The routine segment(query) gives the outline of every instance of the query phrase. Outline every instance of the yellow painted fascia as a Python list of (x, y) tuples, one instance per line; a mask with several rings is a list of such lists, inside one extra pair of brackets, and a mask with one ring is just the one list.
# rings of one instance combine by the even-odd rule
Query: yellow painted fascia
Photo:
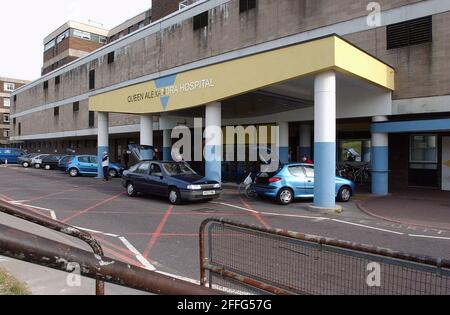
[(392, 91), (395, 91), (395, 70), (391, 67), (365, 52), (342, 39), (334, 35), (335, 45), (335, 70), (344, 73), (357, 77)]
[(173, 87), (180, 87), (185, 84), (207, 79), (213, 84), (205, 88), (200, 88), (187, 92), (180, 90), (170, 95), (166, 108), (163, 107), (160, 97), (138, 97), (136, 101), (129, 101), (131, 97), (157, 91), (156, 80), (142, 83), (122, 88), (90, 97), (89, 102), (89, 110), (93, 111), (138, 114), (146, 114), (166, 112), (196, 107), (215, 101), (219, 101), (294, 79), (331, 70), (339, 71), (365, 80), (390, 90), (394, 90), (394, 70), (380, 61), (336, 36), (331, 36), (315, 40), (215, 64), (191, 70), (177, 74)]

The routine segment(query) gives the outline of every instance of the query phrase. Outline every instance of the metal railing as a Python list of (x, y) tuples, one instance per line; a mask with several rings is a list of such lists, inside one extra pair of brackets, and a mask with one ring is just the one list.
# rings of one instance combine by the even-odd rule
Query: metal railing
[[(34, 210), (27, 209), (27, 208), (14, 205), (0, 199), (0, 212), (16, 217), (58, 232), (78, 239), (88, 244), (96, 255), (103, 256), (104, 254), (102, 247), (95, 239), (92, 235), (84, 231), (74, 227), (52, 219), (38, 213)], [(96, 295), (104, 295), (104, 283), (100, 280), (96, 280)]]
[(155, 294), (178, 295), (218, 295), (224, 293), (194, 284), (118, 261), (103, 256), (103, 250), (96, 240), (89, 234), (76, 228), (51, 219), (29, 210), (0, 201), (0, 211), (13, 216), (80, 239), (89, 244), (95, 253), (88, 252), (82, 249), (47, 239), (37, 235), (22, 231), (0, 224), (0, 255), (69, 273), (73, 271), (73, 264), (78, 264), (80, 276), (96, 279), (96, 294), (104, 294), (104, 282), (110, 283)]
[(450, 260), (414, 255), (377, 247), (281, 230), (268, 229), (244, 224), (222, 219), (208, 219), (202, 223), (200, 231), (200, 265), (201, 285), (231, 293), (248, 294), (297, 294), (320, 295), (450, 295)]

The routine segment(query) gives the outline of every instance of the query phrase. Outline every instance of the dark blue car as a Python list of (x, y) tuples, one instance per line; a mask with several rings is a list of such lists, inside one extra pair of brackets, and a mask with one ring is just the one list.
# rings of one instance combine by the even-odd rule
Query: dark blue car
[(23, 150), (14, 148), (0, 148), (0, 164), (5, 164), (6, 162), (10, 164), (16, 164), (18, 160), (18, 158), (26, 154)]
[(180, 162), (170, 162), (144, 161), (139, 163), (123, 173), (122, 180), (123, 186), (127, 189), (127, 193), (130, 197), (134, 197), (139, 193), (167, 197), (171, 204), (179, 204), (183, 201), (209, 201), (220, 197), (222, 190), (219, 182), (205, 178), (199, 175), (189, 167), (188, 163)]

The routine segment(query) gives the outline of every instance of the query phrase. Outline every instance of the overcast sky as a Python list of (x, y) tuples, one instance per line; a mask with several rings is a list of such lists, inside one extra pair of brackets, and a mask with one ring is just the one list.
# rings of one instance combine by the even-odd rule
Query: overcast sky
[(0, 38), (1, 47), (0, 52), (0, 77), (10, 77), (20, 79), (32, 80), (39, 77), (43, 61), (43, 38), (70, 19), (82, 22), (94, 21), (102, 24), (107, 29), (111, 28), (151, 7), (151, 0), (37, 0), (14, 0), (12, 1), (2, 1), (1, 5), (0, 24), (1, 33)]

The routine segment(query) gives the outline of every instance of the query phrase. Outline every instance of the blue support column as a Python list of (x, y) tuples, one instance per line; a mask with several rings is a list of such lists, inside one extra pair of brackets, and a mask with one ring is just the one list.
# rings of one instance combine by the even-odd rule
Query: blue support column
[(315, 79), (315, 146), (314, 144), (315, 157), (314, 201), (314, 207), (326, 209), (336, 209), (335, 179), (336, 165), (336, 76), (334, 71), (318, 74)]
[(280, 122), (278, 123), (279, 133), (279, 143), (278, 141), (279, 157), (280, 161), (282, 164), (286, 164), (290, 162), (289, 157), (289, 123), (287, 122)]
[(312, 126), (304, 124), (306, 125), (300, 125), (300, 129), (299, 140), (300, 138), (299, 145), (299, 154), (298, 158), (301, 163), (303, 156), (305, 156), (309, 159), (313, 159), (312, 155), (311, 144), (311, 127)]
[[(388, 155), (389, 151), (388, 147), (389, 143), (387, 133), (372, 133), (372, 154), (371, 158), (372, 162), (372, 193), (376, 195), (383, 196), (388, 195), (389, 191), (389, 168)], [(378, 122), (387, 121), (387, 117), (384, 116), (374, 117), (373, 122)]]
[(171, 134), (171, 130), (163, 130), (163, 160), (166, 161), (171, 161), (172, 159), (171, 153), (172, 143)]
[(209, 179), (221, 182), (222, 180), (222, 144), (221, 121), (221, 113), (222, 107), (220, 101), (206, 105), (205, 111), (205, 137), (206, 141), (205, 150), (205, 176)]
[(109, 113), (98, 112), (98, 144), (97, 157), (98, 167), (97, 178), (103, 178), (103, 174), (102, 161), (104, 152), (110, 153), (109, 142)]

